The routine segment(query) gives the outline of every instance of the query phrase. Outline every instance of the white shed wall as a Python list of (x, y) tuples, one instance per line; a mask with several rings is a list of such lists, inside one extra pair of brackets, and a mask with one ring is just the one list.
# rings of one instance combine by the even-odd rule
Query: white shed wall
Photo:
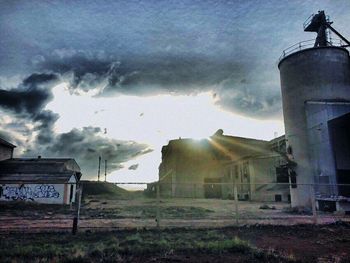
[(64, 184), (2, 184), (0, 187), (0, 201), (14, 201), (18, 200), (27, 201), (31, 201), (39, 203), (54, 204), (64, 204)]

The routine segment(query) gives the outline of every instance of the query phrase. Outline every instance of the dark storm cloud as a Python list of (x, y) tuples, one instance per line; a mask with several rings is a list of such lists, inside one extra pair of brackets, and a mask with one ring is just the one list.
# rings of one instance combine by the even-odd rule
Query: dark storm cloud
[(60, 50), (53, 53), (57, 53), (61, 56), (52, 55), (36, 65), (41, 70), (48, 70), (60, 73), (68, 78), (72, 75), (71, 88), (84, 90), (95, 89), (100, 83), (104, 82), (104, 92), (109, 94), (114, 93), (149, 94), (153, 92), (183, 92), (192, 93), (216, 84), (225, 79), (231, 76), (243, 77), (247, 69), (244, 63), (233, 61), (216, 61), (208, 57), (194, 56), (179, 56), (177, 57), (168, 55), (160, 56), (154, 56), (150, 59), (142, 56), (117, 59), (112, 56), (101, 55), (79, 51), (71, 51)]
[(112, 55), (108, 56), (104, 53), (98, 53), (69, 50), (56, 50), (53, 55), (36, 64), (39, 69), (53, 71), (63, 76), (68, 82), (71, 90), (78, 93), (96, 90), (98, 96), (111, 96), (122, 94), (145, 96), (159, 94), (194, 94), (207, 91), (212, 91), (217, 95), (216, 100), (218, 105), (230, 111), (240, 112), (242, 114), (258, 117), (271, 117), (271, 113), (279, 112), (281, 101), (277, 82), (269, 82), (270, 87), (264, 87), (264, 84), (251, 80), (249, 71), (246, 64), (241, 61), (230, 61), (224, 60), (219, 62), (207, 57), (190, 57), (154, 56), (151, 60), (141, 57), (116, 60)]
[(100, 53), (78, 51), (70, 49), (69, 50), (64, 49), (56, 50), (46, 58), (44, 57), (38, 61), (36, 59), (34, 64), (37, 69), (45, 71), (46, 69), (66, 76), (66, 79), (69, 80), (70, 88), (84, 91), (88, 91), (89, 89), (93, 89), (101, 82), (107, 78), (112, 77), (114, 64), (115, 64), (113, 58), (105, 57), (104, 52)]
[(65, 157), (69, 156), (75, 158), (81, 166), (86, 178), (92, 178), (95, 167), (96, 157), (101, 156), (109, 162), (108, 166), (110, 172), (123, 167), (122, 163), (128, 161), (151, 151), (147, 145), (138, 143), (131, 141), (119, 141), (102, 137), (100, 128), (87, 127), (82, 130), (74, 129), (67, 133), (57, 134), (54, 130), (54, 126), (59, 117), (59, 115), (49, 110), (45, 110), (45, 107), (52, 98), (52, 88), (62, 77), (60, 71), (54, 74), (36, 73), (27, 77), (15, 88), (0, 90), (0, 112), (2, 111), (12, 120), (1, 124), (0, 136), (19, 146), (19, 148), (25, 149), (24, 156), (33, 156), (42, 155), (46, 157)]
[[(47, 104), (53, 97), (51, 90), (54, 85), (60, 80), (57, 74), (45, 73), (34, 73), (24, 79), (16, 88), (6, 89), (0, 89), (0, 110), (4, 108), (13, 121), (4, 125), (4, 128), (15, 131), (29, 139), (32, 135), (33, 131), (38, 131), (38, 134), (36, 138), (37, 143), (46, 143), (50, 141), (53, 135), (53, 128), (54, 124), (58, 118), (58, 114), (56, 114), (51, 111), (44, 109)], [(14, 138), (19, 145), (24, 145), (24, 142), (17, 138)], [(34, 129), (29, 128), (27, 124), (34, 124)]]
[(1, 59), (0, 73), (8, 75), (20, 72), (30, 73), (37, 70), (44, 72), (48, 70), (62, 75), (70, 84), (72, 92), (84, 92), (95, 88), (101, 96), (112, 96), (118, 94), (146, 95), (170, 93), (181, 94), (189, 94), (211, 90), (216, 94), (217, 105), (231, 111), (255, 117), (268, 118), (280, 112), (280, 96), (279, 77), (276, 62), (283, 49), (299, 41), (315, 37), (314, 33), (303, 33), (302, 26), (304, 20), (312, 13), (324, 8), (335, 23), (337, 29), (346, 36), (350, 35), (349, 27), (350, 19), (349, 14), (350, 4), (349, 0), (329, 1), (298, 0), (292, 1), (272, 0), (268, 1), (252, 0), (222, 1), (214, 0), (192, 1), (183, 0), (173, 1), (140, 0), (132, 1), (96, 1), (92, 0), (63, 2), (54, 0), (35, 3), (34, 1), (4, 1), (0, 10), (1, 39), (0, 50)]
[(266, 83), (252, 82), (249, 80), (243, 79), (239, 81), (239, 79), (229, 78), (220, 83), (218, 91), (215, 95), (216, 104), (227, 110), (232, 111), (232, 110), (241, 114), (253, 116), (256, 118), (268, 118), (266, 117), (274, 118), (279, 117), (278, 114), (281, 113), (281, 97), (279, 89), (275, 88), (277, 84), (273, 82)]
[(29, 150), (26, 154), (40, 154), (47, 157), (71, 157), (75, 158), (82, 169), (85, 176), (85, 178), (92, 178), (97, 174), (98, 157), (101, 156), (103, 160), (107, 160), (109, 173), (123, 167), (122, 163), (123, 163), (141, 155), (148, 153), (152, 151), (146, 144), (142, 144), (131, 141), (126, 141), (111, 139), (102, 136), (101, 128), (95, 127), (85, 127), (81, 130), (77, 129), (72, 129), (70, 132), (59, 134), (53, 137), (49, 144), (39, 145), (38, 143), (35, 148)]
[(37, 123), (37, 125), (34, 129), (38, 131), (38, 134), (36, 138), (36, 143), (41, 145), (46, 144), (50, 144), (54, 138), (55, 134), (53, 130), (55, 122), (59, 119), (59, 115), (49, 110), (44, 110), (37, 114), (33, 120), (33, 121)]
[(252, 0), (248, 1), (220, 1), (216, 0), (188, 1), (183, 0), (175, 1), (96, 1), (92, 0), (63, 2), (57, 1), (42, 1), (38, 4), (31, 1), (19, 1), (4, 3), (0, 10), (1, 38), (0, 53), (1, 58), (0, 73), (11, 74), (24, 71), (30, 73), (39, 69), (43, 72), (49, 70), (63, 75), (70, 84), (72, 92), (83, 92), (96, 88), (101, 96), (113, 96), (117, 94), (146, 95), (170, 93), (175, 94), (189, 94), (211, 90), (217, 94), (217, 104), (231, 111), (255, 117), (268, 118), (278, 113), (280, 106), (279, 79), (276, 61), (284, 48), (299, 41), (312, 38), (314, 34), (307, 34), (302, 31), (302, 24), (309, 15), (320, 9), (325, 9), (331, 16), (340, 32), (346, 35), (350, 35), (349, 29), (346, 25), (350, 23), (348, 12), (350, 5), (349, 0), (339, 0), (336, 4), (327, 0), (321, 1), (304, 0), (286, 1), (273, 0), (269, 1)]
[(16, 88), (7, 90), (3, 89), (0, 89), (0, 106), (15, 113), (20, 114), (26, 114), (31, 117), (35, 117), (35, 115), (41, 111), (52, 98), (51, 85), (56, 82), (58, 78), (56, 74), (48, 74), (44, 73), (40, 74), (35, 73), (23, 80), (23, 82)]
[(127, 168), (130, 170), (137, 170), (137, 169), (139, 165), (140, 164), (134, 164), (130, 166)]

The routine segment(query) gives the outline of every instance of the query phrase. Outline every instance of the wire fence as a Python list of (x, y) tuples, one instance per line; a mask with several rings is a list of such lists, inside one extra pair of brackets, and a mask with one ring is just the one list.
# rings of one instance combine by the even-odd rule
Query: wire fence
[[(233, 182), (227, 183), (218, 182), (204, 183), (170, 183), (158, 182), (153, 184), (148, 184), (145, 194), (158, 200), (156, 204), (160, 211), (156, 218), (157, 226), (161, 219), (169, 219), (169, 215), (165, 211), (169, 206), (184, 205), (190, 205), (193, 211), (191, 218), (214, 220), (229, 220), (225, 224), (273, 223), (284, 224), (302, 223), (333, 222), (341, 219), (348, 220), (347, 214), (350, 209), (350, 184), (339, 184), (335, 185), (325, 184), (260, 183), (237, 183)], [(213, 212), (202, 216), (196, 214), (196, 208), (203, 208)]]
[[(258, 183), (250, 182), (239, 183), (231, 182), (211, 182), (203, 183), (197, 182), (173, 182), (137, 183), (133, 182), (117, 183), (115, 189), (97, 194), (91, 194), (87, 189), (83, 190), (82, 199), (78, 195), (74, 204), (70, 206), (12, 202), (2, 202), (0, 212), (0, 231), (21, 231), (25, 232), (46, 231), (71, 231), (76, 232), (79, 226), (80, 231), (87, 230), (95, 230), (141, 228), (174, 228), (178, 227), (199, 228), (205, 228), (262, 224), (288, 225), (297, 224), (318, 224), (331, 223), (339, 221), (350, 221), (348, 213), (350, 209), (350, 184), (326, 184)], [(304, 204), (303, 208), (297, 205)]]

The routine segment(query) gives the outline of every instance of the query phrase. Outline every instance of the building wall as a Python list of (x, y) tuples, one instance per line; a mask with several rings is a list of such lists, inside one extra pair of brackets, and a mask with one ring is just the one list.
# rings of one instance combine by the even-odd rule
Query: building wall
[(166, 154), (163, 148), (163, 159), (159, 168), (160, 190), (162, 196), (183, 197), (190, 197), (203, 198), (205, 197), (204, 184), (206, 178), (222, 178), (224, 170), (221, 164), (221, 162), (213, 158), (211, 154), (203, 149), (200, 144), (196, 145), (191, 143), (187, 144), (180, 140), (171, 144), (171, 146)]
[(67, 200), (64, 200), (65, 193), (65, 189), (64, 184), (2, 184), (0, 187), (0, 201), (31, 201), (39, 203), (54, 204), (67, 204)]
[[(283, 135), (269, 145), (267, 141), (262, 143), (265, 149), (260, 144), (256, 147), (243, 140), (236, 142), (234, 138), (227, 136), (221, 136), (220, 144), (212, 141), (210, 143), (220, 147), (213, 147), (204, 141), (198, 141), (185, 139), (181, 139), (172, 141), (162, 149), (162, 162), (159, 167), (160, 189), (160, 194), (165, 197), (215, 198), (233, 199), (233, 182), (237, 183), (239, 199), (244, 200), (256, 200), (262, 196), (254, 195), (255, 188), (251, 185), (254, 181), (261, 182), (276, 182), (276, 160), (281, 158), (280, 154), (266, 149), (274, 143), (278, 143), (278, 150), (284, 145)], [(253, 158), (245, 158), (235, 162), (231, 159), (250, 153), (255, 153), (267, 157), (258, 161)], [(265, 200), (273, 201), (275, 197), (272, 193), (271, 196)], [(287, 193), (282, 200), (287, 201)], [(262, 152), (257, 151), (263, 148)], [(259, 176), (259, 180), (254, 178)], [(236, 164), (231, 166), (232, 162)]]
[(9, 159), (13, 157), (13, 148), (5, 146), (0, 144), (0, 161), (3, 160)]
[(251, 163), (251, 200), (256, 201), (268, 201), (270, 202), (275, 201), (275, 196), (280, 194), (282, 201), (286, 202), (289, 200), (289, 196), (290, 192), (288, 184), (282, 185), (278, 184), (277, 178), (276, 167), (278, 167), (281, 161), (281, 157), (277, 156), (273, 157), (267, 157), (252, 159), (250, 163)]
[(281, 195), (282, 201), (287, 202), (289, 199), (289, 185), (277, 185), (277, 180), (276, 167), (278, 167), (282, 161), (280, 156), (276, 155), (274, 156), (270, 156), (251, 158), (238, 161), (233, 164), (227, 169), (232, 169), (232, 176), (230, 175), (231, 171), (227, 172), (223, 180), (223, 198), (225, 199), (229, 199), (233, 198), (234, 194), (233, 188), (236, 183), (237, 185), (238, 199), (243, 200), (273, 202), (275, 201), (275, 195)]

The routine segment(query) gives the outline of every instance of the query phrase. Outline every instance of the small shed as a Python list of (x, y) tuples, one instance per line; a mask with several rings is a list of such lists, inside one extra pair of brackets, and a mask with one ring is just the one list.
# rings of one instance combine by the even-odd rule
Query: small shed
[(50, 204), (69, 204), (75, 202), (75, 197), (78, 183), (81, 177), (80, 167), (73, 158), (41, 158), (40, 156), (37, 158), (14, 158), (0, 161), (0, 201), (12, 201), (19, 200)]
[(0, 139), (0, 161), (3, 160), (12, 158), (13, 156), (14, 149), (16, 146), (1, 138)]

